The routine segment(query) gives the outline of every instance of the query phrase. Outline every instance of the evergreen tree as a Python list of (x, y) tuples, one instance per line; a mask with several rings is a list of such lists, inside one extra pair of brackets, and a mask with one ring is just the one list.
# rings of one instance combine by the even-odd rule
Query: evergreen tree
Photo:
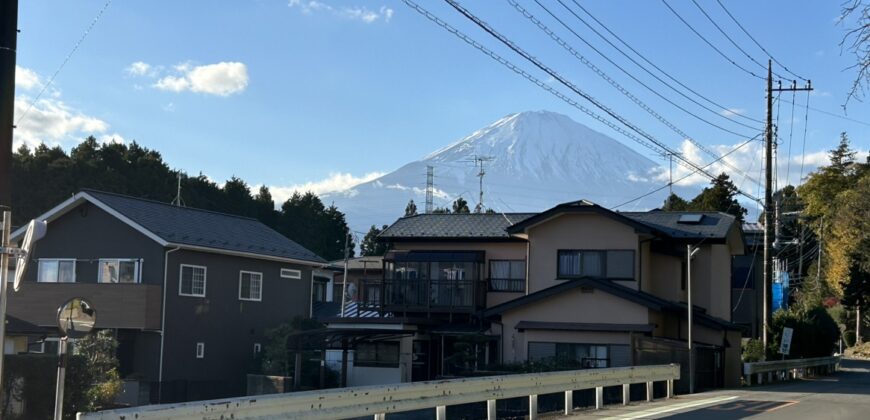
[(380, 229), (373, 224), (363, 239), (360, 246), (361, 254), (363, 256), (383, 256), (388, 249), (387, 243), (377, 241), (377, 236), (389, 227), (387, 225), (383, 225)]
[(667, 211), (684, 211), (688, 210), (689, 204), (686, 200), (674, 193), (671, 193), (666, 199), (662, 206), (662, 210)]
[(404, 216), (406, 217), (413, 216), (417, 214), (417, 207), (413, 199), (411, 199), (406, 206)]
[(434, 208), (432, 212), (434, 214), (448, 214), (450, 213), (450, 209), (445, 207), (437, 207), (439, 208)]
[(453, 202), (452, 207), (453, 213), (471, 213), (467, 202), (463, 197), (459, 197)]
[(738, 190), (727, 174), (723, 173), (711, 181), (711, 186), (706, 188), (689, 203), (689, 209), (696, 211), (719, 211), (734, 215), (741, 224), (747, 211), (739, 203), (735, 198)]

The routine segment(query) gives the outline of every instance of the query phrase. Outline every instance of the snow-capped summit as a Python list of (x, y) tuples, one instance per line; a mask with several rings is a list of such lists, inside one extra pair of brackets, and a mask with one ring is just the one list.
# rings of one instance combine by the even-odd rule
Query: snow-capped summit
[[(485, 163), (484, 206), (501, 212), (540, 211), (559, 203), (584, 198), (606, 207), (616, 205), (648, 192), (662, 183), (652, 179), (660, 168), (656, 163), (615, 140), (583, 125), (562, 114), (546, 111), (527, 111), (506, 116), (464, 138), (381, 177), (344, 191), (328, 194), (323, 201), (333, 202), (346, 213), (353, 229), (366, 231), (370, 225), (390, 224), (402, 215), (406, 204), (412, 198), (421, 213), (424, 209), (427, 166), (433, 166), (435, 175), (435, 207), (447, 207), (458, 196), (464, 197), (472, 208), (478, 203), (479, 180), (474, 162), (474, 156), (490, 158)], [(666, 195), (666, 190), (661, 194), (655, 194), (622, 210), (652, 208), (660, 205)]]

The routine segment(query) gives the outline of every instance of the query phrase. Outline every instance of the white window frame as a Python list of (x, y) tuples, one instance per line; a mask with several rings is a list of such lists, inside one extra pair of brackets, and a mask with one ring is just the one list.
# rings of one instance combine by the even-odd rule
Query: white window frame
[(280, 277), (282, 278), (295, 279), (301, 279), (302, 277), (302, 271), (297, 269), (284, 268), (280, 268)]
[[(179, 271), (179, 283), (178, 295), (188, 297), (205, 297), (207, 288), (207, 267), (203, 266), (187, 264), (180, 264)], [(198, 268), (203, 270), (203, 294), (184, 293), (182, 292), (183, 270), (187, 267), (194, 268), (194, 269)], [(190, 288), (193, 289), (193, 287)]]
[[(263, 284), (263, 273), (251, 271), (241, 270), (239, 276), (239, 283), (238, 296), (239, 300), (248, 301), (256, 301), (258, 302), (262, 300)], [(242, 281), (244, 274), (257, 275), (259, 276), (259, 295), (257, 298), (245, 297), (242, 296)], [(253, 281), (253, 277), (251, 280)]]
[[(44, 282), (40, 281), (41, 276), (39, 268), (42, 262), (53, 261), (58, 263), (60, 262), (67, 262), (71, 261), (73, 263), (72, 282), (68, 283), (76, 283), (76, 276), (77, 260), (74, 258), (41, 258), (37, 260), (37, 282), (42, 283), (53, 283), (57, 284), (62, 282), (59, 282), (56, 276), (55, 281), (51, 282)], [(58, 268), (57, 273), (60, 273), (58, 264)]]
[(205, 349), (205, 343), (203, 342), (197, 342), (196, 344), (196, 348), (195, 357), (198, 359), (204, 359)]
[[(125, 284), (140, 284), (142, 279), (142, 259), (138, 258), (102, 258), (98, 260), (98, 264), (97, 283), (102, 284), (114, 284), (110, 282), (102, 282), (102, 272), (101, 267), (104, 262), (115, 262), (119, 263), (119, 269), (121, 262), (131, 262), (135, 263), (135, 281), (132, 283), (122, 283)], [(121, 284), (119, 276), (119, 282), (115, 284)]]

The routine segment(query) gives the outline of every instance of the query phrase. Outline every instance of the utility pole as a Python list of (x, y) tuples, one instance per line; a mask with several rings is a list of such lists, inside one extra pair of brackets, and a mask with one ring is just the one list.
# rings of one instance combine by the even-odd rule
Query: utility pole
[(474, 212), (478, 213), (483, 212), (484, 206), (484, 196), (483, 179), (486, 173), (485, 168), (485, 163), (494, 160), (494, 157), (490, 156), (482, 156), (474, 155), (472, 159), (475, 165), (475, 166), (479, 166), (479, 171), (477, 175), (479, 178), (479, 200)]
[(432, 213), (433, 209), (434, 193), (434, 167), (430, 165), (427, 165), (427, 181), (426, 186), (425, 209), (425, 213), (428, 214)]
[(673, 155), (672, 153), (668, 153), (669, 161), (669, 196), (673, 195), (673, 188), (672, 190), (673, 182)]
[(14, 122), (14, 102), (17, 38), (18, 0), (3, 0), (0, 4), (0, 207), (11, 207), (11, 183), (12, 145)]
[(808, 79), (806, 87), (798, 88), (793, 81), (791, 87), (784, 87), (773, 88), (772, 60), (768, 60), (767, 92), (767, 117), (765, 135), (765, 185), (764, 208), (764, 257), (763, 294), (763, 315), (762, 342), (766, 349), (768, 344), (768, 330), (770, 290), (773, 274), (773, 256), (774, 214), (778, 210), (774, 208), (773, 199), (773, 174), (774, 168), (773, 155), (774, 141), (773, 112), (773, 93), (785, 91), (795, 92), (800, 91), (812, 91), (811, 83)]
[(695, 371), (693, 343), (693, 339), (692, 335), (693, 329), (693, 309), (691, 271), (691, 263), (693, 256), (701, 249), (697, 246), (692, 246), (690, 243), (687, 247), (687, 291), (688, 321), (687, 325), (688, 337), (689, 378), (689, 392), (690, 394), (694, 393)]
[(345, 245), (344, 272), (342, 282), (342, 287), (341, 306), (340, 315), (342, 318), (345, 316), (346, 296), (347, 295), (346, 290), (348, 270), (349, 252), (349, 245), (350, 233), (347, 233), (345, 240)]

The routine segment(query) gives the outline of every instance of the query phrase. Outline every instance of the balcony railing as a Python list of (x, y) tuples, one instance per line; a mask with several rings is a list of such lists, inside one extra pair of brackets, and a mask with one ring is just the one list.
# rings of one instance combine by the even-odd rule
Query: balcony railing
[[(482, 281), (464, 280), (431, 280), (407, 279), (405, 280), (384, 280), (381, 284), (381, 309), (387, 311), (434, 312), (471, 312), (482, 306), (486, 290), (486, 283)], [(362, 299), (367, 304), (375, 304), (376, 299)], [(374, 283), (364, 284), (364, 290), (368, 287), (377, 287)], [(368, 296), (375, 296), (374, 291)]]

